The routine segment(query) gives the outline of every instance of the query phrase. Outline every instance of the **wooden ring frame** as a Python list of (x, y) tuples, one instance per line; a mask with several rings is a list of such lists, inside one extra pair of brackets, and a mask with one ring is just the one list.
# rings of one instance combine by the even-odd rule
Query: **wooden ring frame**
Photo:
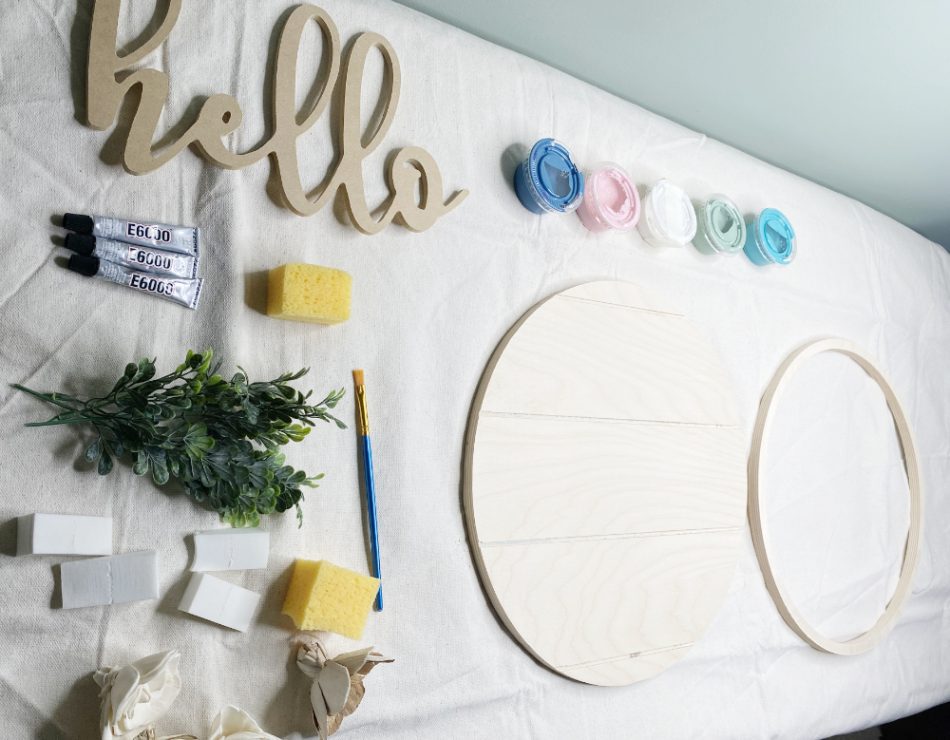
[[(813, 648), (840, 655), (853, 655), (869, 650), (890, 630), (910, 590), (919, 552), (922, 530), (922, 495), (919, 466), (910, 428), (896, 395), (880, 371), (847, 340), (836, 338), (824, 338), (806, 344), (789, 355), (775, 373), (762, 397), (755, 425), (749, 462), (749, 519), (755, 551), (770, 595), (786, 623)], [(767, 541), (761, 509), (760, 470), (763, 442), (767, 430), (771, 411), (785, 380), (809, 358), (824, 352), (836, 352), (852, 359), (875, 381), (883, 393), (894, 421), (903, 456), (910, 497), (910, 522), (897, 586), (882, 615), (869, 630), (849, 640), (839, 641), (822, 635), (809, 624), (796, 609), (788, 594), (777, 581), (768, 556)]]

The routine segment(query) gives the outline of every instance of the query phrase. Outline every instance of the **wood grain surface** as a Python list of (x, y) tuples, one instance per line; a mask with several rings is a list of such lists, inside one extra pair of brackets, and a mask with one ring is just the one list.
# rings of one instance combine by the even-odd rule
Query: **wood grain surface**
[(513, 636), (541, 663), (562, 675), (596, 685), (623, 685), (651, 677), (682, 657), (703, 633), (728, 592), (738, 552), (746, 500), (745, 451), (730, 384), (712, 344), (666, 300), (628, 283), (605, 281), (582, 285), (554, 296), (532, 308), (505, 337), (489, 363), (474, 402), (466, 441), (464, 503), (474, 558), (490, 601)]

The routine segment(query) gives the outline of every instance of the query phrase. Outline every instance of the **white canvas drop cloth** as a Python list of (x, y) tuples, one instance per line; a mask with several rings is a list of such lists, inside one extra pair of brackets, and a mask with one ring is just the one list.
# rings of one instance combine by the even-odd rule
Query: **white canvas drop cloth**
[[(239, 362), (256, 378), (310, 365), (305, 383), (319, 391), (350, 384), (350, 369), (365, 368), (373, 425), (387, 611), (371, 619), (364, 640), (397, 660), (370, 675), (363, 707), (343, 724), (342, 738), (814, 738), (881, 722), (950, 698), (950, 254), (862, 204), (788, 174), (534, 62), (386, 1), (326, 0), (343, 38), (371, 29), (390, 39), (402, 62), (403, 92), (391, 133), (363, 168), (371, 195), (382, 195), (382, 161), (397, 146), (420, 144), (437, 159), (448, 189), (469, 188), (469, 199), (422, 235), (395, 226), (372, 238), (338, 222), (329, 208), (306, 220), (276, 206), (266, 195), (267, 164), (234, 173), (209, 167), (188, 151), (148, 176), (134, 177), (104, 160), (109, 135), (83, 127), (75, 118), (75, 96), (81, 87), (87, 3), (19, 0), (4, 7), (0, 33), (0, 518), (0, 736), (14, 738), (97, 738), (97, 693), (91, 671), (171, 648), (181, 649), (184, 691), (158, 732), (206, 732), (212, 716), (227, 702), (243, 707), (277, 736), (308, 730), (307, 684), (290, 660), (288, 622), (278, 614), (292, 559), (307, 555), (366, 570), (354, 433), (323, 427), (288, 452), (291, 463), (328, 476), (307, 498), (302, 530), (292, 516), (269, 520), (273, 548), (268, 570), (228, 574), (230, 581), (265, 594), (260, 621), (245, 635), (188, 617), (175, 609), (189, 576), (186, 534), (217, 526), (217, 517), (134, 476), (126, 463), (104, 478), (75, 462), (86, 433), (22, 427), (50, 412), (6, 383), (87, 394), (106, 388), (129, 360), (152, 355), (165, 369), (178, 363), (186, 348), (214, 347), (229, 369)], [(705, 636), (684, 660), (652, 681), (610, 690), (572, 683), (536, 665), (500, 627), (480, 587), (465, 540), (459, 486), (462, 440), (473, 391), (495, 344), (526, 309), (551, 293), (591, 279), (626, 279), (668, 294), (713, 338), (734, 381), (743, 424), (750, 434), (760, 392), (785, 354), (817, 335), (839, 335), (857, 343), (888, 374), (915, 431), (926, 494), (923, 549), (910, 598), (893, 632), (874, 651), (851, 659), (817, 653), (787, 629), (766, 593), (748, 534), (729, 597)], [(906, 490), (890, 420), (874, 386), (842, 358), (818, 358), (797, 377), (780, 409), (768, 454), (768, 506), (780, 568), (807, 614), (832, 634), (844, 635), (871, 624), (893, 585), (907, 515)], [(582, 164), (614, 159), (643, 184), (668, 176), (696, 196), (726, 192), (748, 213), (771, 205), (786, 212), (797, 230), (799, 255), (788, 269), (759, 269), (743, 257), (711, 259), (691, 249), (657, 251), (633, 234), (590, 235), (575, 217), (532, 216), (515, 199), (510, 180), (517, 149), (544, 135), (564, 141)], [(145, 61), (173, 76), (166, 128), (178, 120), (194, 97), (227, 91), (241, 100), (245, 122), (231, 144), (246, 149), (264, 136), (267, 46), (288, 2), (230, 3), (188, 2), (169, 41)], [(52, 260), (53, 215), (64, 211), (121, 215), (202, 226), (205, 293), (197, 312), (67, 272)], [(15, 558), (11, 519), (35, 511), (114, 516), (116, 552), (155, 549), (160, 552), (161, 601), (66, 612), (50, 608), (55, 558)], [(260, 272), (292, 260), (344, 268), (354, 276), (353, 318), (327, 328), (271, 320), (259, 312)], [(303, 171), (315, 185), (332, 157), (324, 119), (301, 142)], [(152, 3), (124, 8), (123, 32), (131, 39), (145, 25)], [(340, 410), (352, 420), (352, 393)], [(302, 64), (301, 96), (311, 78)]]

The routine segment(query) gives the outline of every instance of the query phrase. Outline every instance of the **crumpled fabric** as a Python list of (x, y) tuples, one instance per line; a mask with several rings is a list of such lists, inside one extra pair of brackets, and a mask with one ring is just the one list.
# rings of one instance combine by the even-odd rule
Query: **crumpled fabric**
[(119, 740), (133, 737), (150, 728), (166, 713), (178, 697), (182, 685), (179, 670), (180, 654), (174, 650), (169, 650), (136, 661), (126, 666), (118, 668), (104, 667), (94, 673), (94, 681), (100, 687), (101, 715), (101, 740)]
[[(163, 719), (163, 727), (197, 731), (224, 705), (241, 706), (275, 737), (312, 737), (310, 689), (287, 654), (291, 623), (279, 613), (294, 558), (323, 558), (368, 573), (355, 432), (323, 427), (287, 449), (287, 462), (326, 479), (306, 496), (302, 529), (291, 515), (265, 521), (273, 545), (268, 570), (228, 574), (232, 582), (264, 595), (259, 618), (245, 635), (192, 619), (176, 610), (188, 577), (187, 534), (221, 525), (216, 516), (133, 475), (125, 461), (104, 478), (76, 462), (89, 435), (74, 429), (24, 429), (49, 411), (6, 384), (86, 394), (106, 389), (130, 360), (154, 356), (162, 367), (175, 367), (187, 348), (213, 347), (230, 370), (239, 363), (257, 378), (310, 366), (301, 386), (319, 392), (348, 385), (352, 369), (364, 368), (370, 405), (386, 609), (370, 618), (363, 640), (400, 660), (373, 675), (371, 691), (343, 728), (347, 740), (545, 739), (571, 733), (580, 738), (816, 738), (871, 725), (950, 699), (950, 372), (950, 253), (859, 203), (734, 150), (531, 60), (383, 0), (323, 0), (345, 43), (361, 30), (382, 33), (399, 54), (402, 89), (390, 134), (362, 164), (370, 203), (383, 200), (385, 157), (397, 146), (420, 145), (438, 162), (446, 191), (468, 188), (468, 199), (422, 234), (394, 226), (371, 238), (338, 221), (331, 207), (302, 219), (268, 199), (268, 162), (238, 172), (211, 168), (188, 150), (152, 174), (134, 178), (116, 164), (113, 138), (78, 123), (75, 92), (83, 85), (84, 20), (89, 4), (22, 0), (5, 7), (0, 32), (0, 486), (0, 712), (8, 737), (96, 737), (99, 699), (88, 672), (101, 665), (121, 665), (174, 644), (182, 651), (183, 693)], [(853, 659), (822, 655), (787, 629), (767, 593), (747, 534), (730, 592), (708, 630), (683, 660), (649, 682), (608, 691), (571, 682), (541, 667), (513, 641), (491, 609), (472, 563), (460, 502), (460, 459), (473, 394), (496, 344), (527, 309), (550, 294), (592, 279), (624, 279), (664, 294), (684, 311), (720, 350), (748, 440), (761, 392), (785, 355), (809, 338), (831, 334), (851, 339), (882, 368), (900, 398), (915, 434), (925, 488), (925, 535), (912, 593), (892, 633), (871, 652)], [(815, 361), (778, 409), (768, 451), (769, 513), (781, 568), (803, 610), (830, 632), (866, 627), (880, 611), (906, 526), (900, 463), (886, 411), (848, 365)], [(798, 256), (788, 268), (758, 269), (743, 256), (710, 258), (691, 248), (657, 251), (634, 233), (590, 234), (572, 214), (535, 216), (520, 206), (510, 182), (524, 147), (547, 135), (564, 142), (580, 166), (610, 159), (625, 167), (640, 187), (666, 176), (696, 197), (720, 191), (748, 214), (773, 206), (788, 214), (798, 237)], [(162, 132), (193, 112), (191, 101), (221, 91), (238, 96), (245, 115), (228, 146), (246, 150), (268, 134), (267, 73), (274, 26), (293, 3), (275, 0), (241, 3), (187, 2), (168, 42), (142, 61), (173, 76)], [(69, 272), (55, 262), (53, 216), (67, 210), (201, 226), (203, 297), (197, 312)], [(160, 600), (64, 612), (52, 608), (55, 557), (13, 558), (13, 517), (37, 511), (113, 516), (116, 551), (159, 550)], [(263, 272), (295, 260), (344, 269), (354, 277), (352, 319), (330, 328), (272, 320), (261, 313)], [(333, 158), (327, 113), (299, 143), (302, 177), (313, 188)], [(148, 25), (154, 4), (125, 2), (120, 34), (131, 41)], [(314, 45), (301, 51), (301, 104), (319, 60)], [(364, 87), (369, 117), (379, 70), (371, 56)], [(350, 393), (337, 410), (352, 421)], [(334, 655), (357, 645), (327, 645)]]
[(234, 706), (229, 705), (222, 709), (212, 722), (211, 731), (208, 740), (280, 740), (280, 739), (264, 731), (248, 713)]

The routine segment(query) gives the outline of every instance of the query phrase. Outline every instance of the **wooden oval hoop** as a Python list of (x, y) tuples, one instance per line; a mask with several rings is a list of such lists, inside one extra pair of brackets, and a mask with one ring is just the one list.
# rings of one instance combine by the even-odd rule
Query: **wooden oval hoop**
[[(869, 650), (891, 629), (901, 608), (909, 593), (918, 557), (922, 530), (922, 494), (918, 461), (910, 428), (896, 395), (880, 371), (849, 341), (838, 338), (822, 338), (804, 345), (788, 356), (776, 372), (762, 396), (753, 434), (749, 463), (749, 521), (756, 554), (770, 595), (786, 623), (813, 648), (840, 655), (853, 655)], [(845, 355), (858, 364), (877, 384), (883, 393), (894, 421), (903, 457), (910, 495), (910, 522), (897, 586), (882, 615), (869, 630), (849, 640), (841, 641), (826, 637), (813, 628), (796, 609), (788, 594), (778, 583), (769, 560), (760, 502), (761, 496), (759, 475), (763, 440), (768, 427), (771, 411), (785, 380), (809, 358), (824, 352), (834, 352)]]

